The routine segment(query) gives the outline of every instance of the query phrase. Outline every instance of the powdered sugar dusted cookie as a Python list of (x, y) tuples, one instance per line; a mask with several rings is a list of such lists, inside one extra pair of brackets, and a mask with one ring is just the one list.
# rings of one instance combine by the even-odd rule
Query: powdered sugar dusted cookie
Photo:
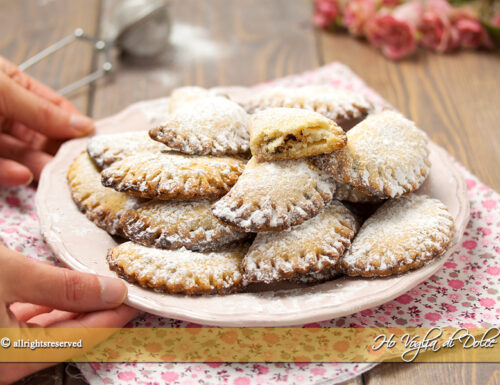
[(386, 110), (378, 114), (372, 115), (357, 125), (347, 133), (348, 142), (344, 148), (330, 154), (318, 156), (315, 161), (316, 165), (334, 177), (337, 181), (370, 191), (375, 195), (385, 195), (391, 197), (397, 197), (417, 189), (424, 181), (428, 174), (430, 168), (429, 153), (426, 134), (416, 127), (414, 123), (395, 111)]
[(80, 210), (92, 221), (98, 226), (113, 235), (124, 235), (120, 223), (121, 214), (126, 210), (133, 207), (138, 203), (137, 199), (102, 186), (99, 171), (85, 152), (77, 156), (70, 166), (67, 177), (72, 197)]
[(327, 153), (337, 150), (345, 146), (346, 138), (344, 131), (333, 121), (316, 112), (297, 108), (270, 108), (252, 115), (249, 122), (250, 144), (252, 155), (261, 161), (266, 160), (270, 161), (275, 160), (293, 159)]
[(194, 252), (185, 249), (171, 250), (164, 250), (146, 247), (130, 242), (126, 242), (108, 251), (107, 259), (111, 269), (130, 282), (137, 283), (142, 286), (169, 293), (174, 293), (190, 295), (211, 294), (224, 294), (237, 291), (243, 287), (243, 282), (241, 268), (241, 262), (248, 247), (244, 245), (234, 246), (223, 251), (207, 253)]
[(191, 101), (203, 98), (212, 96), (212, 93), (208, 90), (204, 88), (196, 86), (186, 86), (177, 88), (172, 92), (169, 101), (169, 113), (171, 114), (178, 110), (182, 106)]
[(281, 232), (271, 232), (258, 234), (243, 261), (244, 277), (249, 282), (269, 282), (292, 278), (300, 274), (306, 274), (312, 272), (325, 272), (335, 266), (347, 247), (348, 248), (358, 228), (358, 222), (354, 215), (340, 201), (333, 201), (316, 216), (300, 225)]
[(372, 192), (368, 190), (356, 187), (336, 181), (335, 180), (331, 182), (335, 184), (334, 198), (345, 201), (356, 203), (378, 203), (385, 199), (389, 198), (384, 195), (376, 195)]
[(186, 154), (209, 155), (219, 155), (245, 153), (249, 150), (248, 115), (238, 104), (223, 97), (210, 97), (192, 101), (181, 106), (160, 125), (152, 128), (149, 132), (151, 138), (165, 144), (172, 149)]
[(454, 234), (454, 221), (444, 204), (437, 200), (424, 195), (411, 194), (384, 203), (374, 214), (365, 221), (350, 248), (341, 259), (341, 265), (346, 274), (353, 276), (384, 276), (399, 273), (418, 268), (428, 261), (442, 254), (452, 241)]
[(359, 94), (348, 91), (327, 86), (305, 86), (301, 87), (276, 87), (267, 89), (251, 97), (244, 105), (248, 112), (252, 113), (272, 107), (282, 107), (301, 108), (311, 110), (321, 114), (341, 125), (351, 120), (361, 118), (367, 115), (373, 108), (372, 104), (365, 98)]
[(248, 237), (249, 234), (222, 223), (212, 214), (210, 208), (213, 201), (202, 200), (189, 202), (165, 201), (154, 201), (146, 202), (131, 210), (126, 211), (122, 216), (121, 224), (128, 239), (142, 245), (165, 249), (175, 249), (183, 247), (192, 250), (214, 250), (222, 246)]
[(128, 193), (139, 197), (166, 200), (193, 200), (217, 198), (225, 194), (235, 184), (245, 165), (245, 161), (234, 157), (193, 156), (176, 153), (145, 153), (137, 155), (130, 156), (112, 164), (101, 172), (103, 186), (111, 187), (118, 191)]
[(242, 175), (227, 195), (213, 205), (212, 212), (222, 221), (251, 232), (272, 231), (279, 231), (301, 223), (317, 214), (332, 198), (334, 187), (329, 181), (327, 177), (306, 159), (271, 162), (259, 162), (253, 157), (247, 165)]
[(151, 152), (153, 153), (168, 150), (168, 147), (151, 139), (148, 134), (147, 130), (143, 131), (129, 132), (99, 135), (90, 138), (87, 147), (87, 151), (95, 164), (102, 168), (107, 167), (113, 163), (122, 159), (128, 156), (143, 152)]

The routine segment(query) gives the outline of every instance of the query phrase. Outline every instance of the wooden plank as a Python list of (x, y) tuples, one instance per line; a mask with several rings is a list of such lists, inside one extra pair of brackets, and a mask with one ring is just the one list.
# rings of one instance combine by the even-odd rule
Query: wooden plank
[(456, 384), (479, 385), (500, 385), (500, 364), (480, 363), (461, 364), (459, 363), (414, 363), (410, 364), (390, 363), (379, 365), (370, 371), (363, 374), (363, 380), (366, 385), (379, 385), (403, 384), (407, 385), (418, 384)]
[(413, 59), (397, 62), (386, 59), (377, 50), (366, 43), (342, 33), (331, 34), (317, 31), (323, 64), (335, 61), (340, 61), (348, 65), (378, 92), (397, 108), (412, 119), (429, 134), (432, 139), (443, 147), (486, 183), (498, 191), (500, 190), (500, 174), (494, 170), (500, 161), (500, 138), (498, 125), (500, 120), (498, 76), (500, 65), (500, 56), (493, 53), (477, 52), (462, 52), (451, 55), (440, 55), (422, 51)]
[[(264, 0), (218, 0), (210, 1), (186, 0), (171, 3), (170, 12), (174, 25), (171, 39), (172, 47), (167, 54), (155, 62), (148, 60), (140, 62), (125, 57), (118, 63), (113, 82), (100, 82), (97, 88), (94, 106), (94, 116), (100, 118), (120, 110), (132, 103), (141, 100), (165, 96), (176, 86), (194, 84), (208, 87), (222, 85), (249, 85), (314, 68), (318, 65), (314, 35), (309, 22), (310, 12), (310, 3), (306, 1), (275, 0), (271, 2)], [(108, 21), (118, 0), (104, 0), (103, 19)]]
[[(97, 33), (98, 22), (99, 0), (77, 0), (73, 1), (55, 0), (20, 0), (14, 1), (0, 0), (0, 55), (17, 64), (22, 62), (51, 44), (72, 33), (76, 28), (80, 27), (90, 34)], [(26, 72), (53, 88), (58, 89), (90, 73), (92, 62), (92, 50), (90, 45), (79, 42), (71, 45), (38, 63)], [(82, 91), (71, 96), (72, 101), (82, 112), (87, 112), (88, 89), (83, 89)]]

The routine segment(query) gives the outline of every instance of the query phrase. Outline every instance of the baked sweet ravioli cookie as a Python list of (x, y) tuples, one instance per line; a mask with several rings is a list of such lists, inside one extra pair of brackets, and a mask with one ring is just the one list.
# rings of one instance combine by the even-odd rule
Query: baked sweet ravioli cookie
[(160, 125), (150, 129), (149, 133), (151, 138), (165, 144), (172, 149), (186, 154), (207, 155), (219, 155), (245, 153), (249, 150), (248, 114), (236, 103), (226, 98), (218, 96), (194, 100), (181, 106)]
[(418, 268), (428, 261), (442, 254), (450, 244), (454, 235), (454, 222), (445, 205), (438, 200), (424, 195), (410, 194), (396, 199), (387, 201), (370, 217), (364, 222), (350, 248), (342, 258), (341, 263), (342, 271), (351, 276), (363, 276), (367, 277), (391, 275)]
[(101, 172), (103, 186), (111, 187), (120, 192), (124, 192), (144, 198), (167, 200), (193, 200), (217, 198), (225, 194), (236, 182), (245, 167), (245, 160), (233, 157), (193, 156), (176, 153), (142, 153), (142, 154), (130, 156), (114, 163)]
[(169, 113), (171, 114), (178, 110), (182, 106), (191, 101), (208, 97), (213, 96), (213, 94), (208, 90), (204, 88), (196, 86), (186, 86), (177, 88), (171, 93), (169, 101)]
[(168, 150), (168, 147), (161, 143), (155, 141), (150, 138), (147, 130), (141, 131), (98, 135), (90, 138), (87, 147), (87, 151), (95, 164), (101, 168), (105, 168), (109, 166), (113, 163), (131, 155), (144, 152), (149, 152), (154, 153)]
[(369, 191), (375, 195), (383, 195), (394, 198), (413, 191), (420, 187), (429, 173), (430, 165), (427, 135), (416, 127), (414, 123), (395, 111), (387, 110), (368, 117), (349, 131), (347, 135), (347, 145), (340, 150), (326, 155), (320, 155), (315, 158), (315, 164), (334, 177), (337, 181)]
[(339, 200), (346, 201), (354, 203), (379, 203), (388, 197), (381, 194), (377, 195), (370, 191), (365, 189), (359, 188), (333, 180), (332, 182), (335, 186), (334, 198)]
[(337, 150), (345, 146), (347, 140), (344, 131), (333, 121), (316, 112), (297, 108), (270, 108), (253, 114), (249, 120), (250, 146), (252, 155), (261, 161), (293, 159), (327, 153)]
[(270, 282), (293, 278), (301, 274), (316, 273), (327, 273), (337, 265), (338, 261), (344, 252), (349, 246), (359, 226), (357, 218), (341, 202), (334, 200), (316, 216), (300, 225), (281, 232), (271, 232), (258, 234), (243, 261), (244, 277), (248, 282)]
[(83, 152), (76, 157), (70, 166), (67, 177), (72, 197), (78, 208), (92, 221), (99, 227), (105, 229), (109, 234), (123, 236), (123, 230), (120, 223), (121, 214), (128, 209), (134, 207), (139, 203), (137, 199), (105, 187), (101, 183), (100, 172), (89, 157), (86, 152)]
[(305, 86), (301, 87), (275, 87), (264, 90), (249, 98), (244, 106), (249, 113), (253, 113), (262, 110), (273, 107), (286, 107), (307, 109), (317, 112), (334, 121), (341, 126), (350, 121), (362, 118), (373, 110), (373, 105), (365, 98), (359, 94), (352, 92), (327, 86)]
[(107, 260), (111, 270), (117, 272), (119, 276), (129, 281), (154, 290), (175, 294), (195, 295), (208, 294), (226, 294), (240, 290), (244, 287), (241, 268), (241, 262), (249, 246), (245, 245), (235, 246), (222, 251), (205, 253), (190, 251), (185, 249), (171, 250), (164, 250), (146, 247), (130, 242), (126, 242), (109, 250), (107, 256)]
[(327, 176), (322, 173), (306, 159), (291, 160), (272, 162), (259, 162), (253, 157), (248, 163), (243, 173), (228, 194), (214, 204), (212, 210), (215, 216), (224, 222), (250, 232), (273, 231), (280, 231), (303, 222), (317, 214), (332, 198), (334, 187), (329, 181)]
[(143, 245), (164, 249), (175, 249), (183, 247), (192, 250), (214, 250), (230, 243), (247, 238), (249, 234), (222, 223), (212, 214), (210, 208), (213, 201), (202, 200), (189, 202), (165, 201), (153, 201), (145, 202), (131, 210), (126, 211), (121, 218), (121, 223), (127, 239)]

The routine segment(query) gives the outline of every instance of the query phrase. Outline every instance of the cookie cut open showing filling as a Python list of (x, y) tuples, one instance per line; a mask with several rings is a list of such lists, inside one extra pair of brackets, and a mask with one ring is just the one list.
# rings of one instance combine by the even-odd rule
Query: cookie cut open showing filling
[(271, 108), (252, 115), (249, 126), (250, 136), (250, 145), (252, 153), (258, 160), (278, 160), (293, 159), (331, 152), (346, 146), (346, 136), (342, 129), (334, 122), (320, 114), (307, 110), (295, 108)]

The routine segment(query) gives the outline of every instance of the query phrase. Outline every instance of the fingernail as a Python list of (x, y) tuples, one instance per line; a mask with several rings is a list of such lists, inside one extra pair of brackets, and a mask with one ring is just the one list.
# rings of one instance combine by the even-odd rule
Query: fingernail
[(70, 119), (70, 124), (72, 128), (80, 134), (83, 135), (87, 134), (93, 131), (94, 127), (94, 122), (89, 118), (83, 115), (77, 114), (73, 114)]
[(30, 173), (30, 177), (29, 178), (23, 185), (25, 185), (26, 186), (31, 184), (34, 178), (34, 177), (33, 173)]
[(121, 304), (125, 300), (127, 293), (127, 288), (125, 284), (121, 281), (119, 279), (99, 276), (99, 278), (101, 289), (101, 298), (105, 304), (112, 304), (117, 305)]

